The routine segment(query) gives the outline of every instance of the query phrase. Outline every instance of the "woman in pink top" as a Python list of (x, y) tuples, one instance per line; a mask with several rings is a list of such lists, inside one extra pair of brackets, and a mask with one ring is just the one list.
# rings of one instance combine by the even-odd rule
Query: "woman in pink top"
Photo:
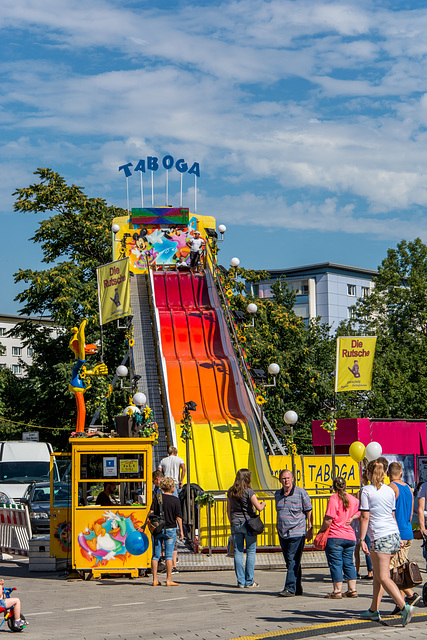
[[(357, 575), (354, 563), (354, 552), (356, 544), (356, 535), (351, 525), (352, 521), (360, 517), (358, 499), (346, 492), (346, 483), (343, 478), (339, 477), (333, 481), (333, 487), (335, 494), (330, 497), (322, 525), (318, 533), (328, 530), (328, 538), (325, 551), (333, 583), (334, 590), (324, 597), (340, 599), (344, 596), (353, 598), (357, 597), (356, 584)], [(347, 581), (348, 587), (347, 592), (341, 594), (343, 579)]]

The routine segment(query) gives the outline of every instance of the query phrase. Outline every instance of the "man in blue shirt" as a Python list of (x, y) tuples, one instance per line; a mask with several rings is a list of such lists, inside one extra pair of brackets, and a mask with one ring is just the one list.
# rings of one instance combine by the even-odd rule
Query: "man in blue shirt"
[(278, 595), (284, 597), (291, 597), (297, 595), (302, 595), (301, 574), (301, 561), (305, 540), (311, 541), (313, 534), (312, 502), (304, 489), (295, 486), (292, 473), (287, 470), (282, 470), (279, 475), (279, 479), (282, 485), (282, 489), (275, 492), (275, 500), (277, 515), (277, 527), (279, 538), (287, 569), (286, 581), (284, 588)]

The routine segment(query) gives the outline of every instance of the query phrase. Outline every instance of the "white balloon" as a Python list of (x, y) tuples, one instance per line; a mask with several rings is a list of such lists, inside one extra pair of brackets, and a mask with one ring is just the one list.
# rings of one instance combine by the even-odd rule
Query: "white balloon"
[(375, 460), (382, 455), (382, 449), (381, 445), (377, 442), (371, 442), (366, 446), (365, 451), (365, 456), (369, 462)]
[(136, 406), (132, 405), (129, 406), (124, 409), (124, 410), (122, 414), (123, 416), (128, 415), (128, 411), (131, 410), (132, 413), (140, 413), (140, 411)]

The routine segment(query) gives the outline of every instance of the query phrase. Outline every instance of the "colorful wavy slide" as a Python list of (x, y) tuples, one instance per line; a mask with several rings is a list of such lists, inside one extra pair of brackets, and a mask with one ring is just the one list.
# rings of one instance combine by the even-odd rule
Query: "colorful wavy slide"
[(225, 490), (232, 484), (237, 469), (246, 467), (252, 470), (254, 488), (277, 488), (277, 482), (272, 476), (233, 348), (213, 278), (209, 271), (203, 275), (157, 271), (151, 277), (154, 304), (159, 328), (172, 421), (175, 425), (179, 455), (185, 459), (185, 446), (180, 437), (180, 423), (185, 402), (194, 401), (198, 409), (192, 413), (193, 423), (193, 436), (190, 445), (191, 482), (196, 482), (205, 490)]

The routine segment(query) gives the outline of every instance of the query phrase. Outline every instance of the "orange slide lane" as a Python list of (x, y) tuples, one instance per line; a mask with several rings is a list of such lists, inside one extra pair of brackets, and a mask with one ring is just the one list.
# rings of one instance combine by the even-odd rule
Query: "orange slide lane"
[(254, 486), (260, 486), (248, 423), (240, 407), (236, 391), (236, 382), (229, 358), (224, 353), (216, 311), (210, 305), (205, 277), (188, 273), (166, 272), (154, 272), (154, 292), (159, 318), (163, 355), (166, 361), (169, 401), (176, 426), (179, 455), (185, 459), (185, 446), (180, 437), (181, 433), (180, 423), (185, 402), (192, 400), (197, 404), (197, 410), (191, 414), (193, 419), (193, 436), (190, 445), (191, 482), (195, 482), (206, 490), (225, 490), (233, 483), (237, 469), (248, 466), (253, 472)]

